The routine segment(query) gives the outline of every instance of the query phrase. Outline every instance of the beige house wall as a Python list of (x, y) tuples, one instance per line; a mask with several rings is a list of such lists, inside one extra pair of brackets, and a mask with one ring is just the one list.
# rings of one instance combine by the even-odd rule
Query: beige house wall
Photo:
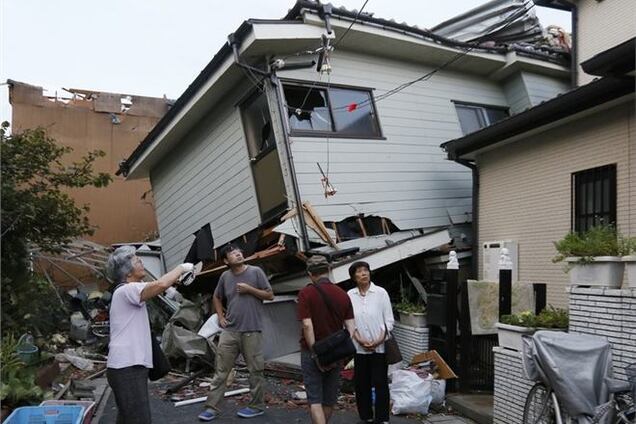
[[(563, 237), (571, 228), (571, 173), (612, 163), (617, 164), (617, 226), (622, 233), (636, 236), (636, 143), (633, 95), (629, 102), (568, 123), (479, 155), (477, 161), (480, 171), (479, 208), (479, 237), (480, 245), (488, 241), (513, 240), (518, 242), (519, 268), (519, 280), (529, 282), (544, 282), (548, 284), (548, 303), (558, 306), (567, 307), (567, 296), (565, 290), (569, 280), (561, 265), (550, 262), (555, 253), (553, 242)], [(483, 275), (483, 265), (480, 251), (479, 274)]]
[[(48, 134), (60, 144), (73, 148), (73, 152), (66, 157), (68, 161), (75, 161), (90, 151), (98, 149), (105, 152), (107, 156), (97, 159), (94, 168), (97, 172), (109, 172), (114, 180), (105, 188), (88, 187), (69, 191), (77, 205), (87, 204), (90, 208), (88, 215), (89, 221), (96, 229), (94, 234), (85, 238), (103, 245), (119, 242), (138, 241), (156, 237), (157, 227), (150, 184), (148, 179), (129, 181), (120, 176), (115, 176), (120, 161), (126, 158), (144, 138), (169, 108), (165, 99), (76, 90), (81, 95), (68, 101), (45, 97), (40, 87), (12, 81), (10, 85), (10, 102), (12, 106), (12, 131), (16, 133), (39, 126), (47, 129)], [(127, 112), (122, 112), (121, 97), (128, 97), (132, 104)]]
[[(636, 0), (607, 0), (603, 1), (593, 0), (579, 0), (577, 4), (578, 10), (578, 22), (577, 59), (579, 63), (591, 58), (595, 55), (615, 46), (636, 36)], [(579, 67), (578, 80), (579, 85), (588, 83), (597, 77), (586, 74)]]

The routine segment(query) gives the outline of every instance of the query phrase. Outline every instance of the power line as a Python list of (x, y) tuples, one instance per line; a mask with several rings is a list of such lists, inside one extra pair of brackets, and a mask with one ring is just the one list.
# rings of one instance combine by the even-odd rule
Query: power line
[(365, 0), (365, 2), (357, 13), (354, 19), (349, 26), (343, 35), (336, 42), (333, 47), (335, 48), (340, 42), (342, 42), (352, 27), (357, 21), (362, 12), (367, 4), (369, 0)]

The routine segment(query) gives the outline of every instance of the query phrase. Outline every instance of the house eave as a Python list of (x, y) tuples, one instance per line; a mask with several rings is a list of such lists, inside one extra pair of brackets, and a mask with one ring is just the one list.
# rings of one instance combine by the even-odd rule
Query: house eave
[[(233, 52), (227, 42), (217, 53), (206, 67), (178, 99), (170, 110), (158, 123), (126, 160), (120, 168), (120, 172), (125, 173), (128, 179), (146, 178), (153, 167), (172, 149), (177, 145), (181, 137), (198, 122), (213, 105), (244, 79), (244, 75), (239, 67), (234, 64)], [(319, 27), (295, 21), (290, 22), (262, 20), (251, 20), (243, 23), (234, 34), (239, 41), (239, 53), (243, 58), (254, 57), (260, 58), (279, 54), (283, 55), (318, 46), (324, 30)]]

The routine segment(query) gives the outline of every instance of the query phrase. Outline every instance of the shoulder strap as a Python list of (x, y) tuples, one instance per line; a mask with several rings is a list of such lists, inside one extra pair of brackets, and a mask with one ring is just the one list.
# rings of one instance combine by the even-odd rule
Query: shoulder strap
[(340, 313), (336, 310), (331, 301), (321, 288), (319, 287), (319, 283), (312, 284), (318, 291), (323, 299), (324, 302), (330, 310), (332, 314), (342, 321), (342, 317)]

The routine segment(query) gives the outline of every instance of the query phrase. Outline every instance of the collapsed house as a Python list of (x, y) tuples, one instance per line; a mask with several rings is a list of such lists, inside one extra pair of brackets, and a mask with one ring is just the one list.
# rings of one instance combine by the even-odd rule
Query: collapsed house
[(478, 30), (479, 36), (467, 42), (449, 38), (468, 29), (470, 22), (448, 22), (433, 31), (318, 2), (299, 0), (282, 20), (249, 19), (241, 25), (156, 126), (119, 167), (128, 180), (150, 177), (165, 264), (168, 269), (183, 261), (204, 261), (204, 270), (193, 287), (210, 293), (224, 267), (217, 250), (230, 241), (242, 246), (250, 262), (260, 264), (268, 274), (276, 294), (293, 293), (306, 284), (303, 259), (312, 254), (325, 254), (333, 264), (332, 277), (336, 284), (348, 280), (348, 263), (362, 257), (376, 270), (431, 251), (438, 256), (453, 248), (460, 252), (460, 259), (469, 260), (472, 241), (471, 227), (473, 182), (469, 168), (446, 160), (440, 143), (461, 136), (558, 95), (569, 88), (569, 53), (563, 46), (548, 42), (536, 34), (540, 26), (525, 3), (515, 0), (489, 2), (496, 12), (488, 14), (491, 31)]

